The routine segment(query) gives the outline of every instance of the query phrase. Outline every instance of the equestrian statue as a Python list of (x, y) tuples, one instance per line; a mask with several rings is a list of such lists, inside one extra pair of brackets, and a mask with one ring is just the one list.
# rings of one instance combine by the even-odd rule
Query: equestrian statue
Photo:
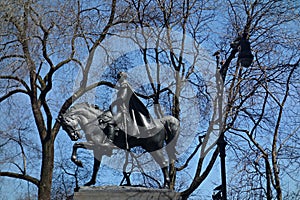
[[(84, 186), (95, 185), (97, 174), (100, 167), (102, 156), (105, 155), (110, 156), (115, 148), (123, 149), (130, 152), (133, 147), (141, 147), (147, 152), (149, 152), (161, 169), (163, 174), (164, 179), (163, 188), (170, 188), (169, 164), (174, 163), (176, 159), (176, 151), (175, 147), (179, 132), (179, 120), (172, 116), (168, 116), (158, 119), (153, 119), (148, 110), (140, 100), (126, 80), (127, 74), (121, 71), (118, 75), (118, 81), (119, 83), (117, 97), (108, 110), (102, 110), (97, 106), (85, 102), (75, 104), (64, 113), (59, 114), (57, 120), (68, 135), (72, 141), (76, 141), (82, 137), (80, 130), (85, 134), (86, 142), (77, 142), (73, 145), (73, 149), (71, 159), (77, 166), (82, 167), (82, 162), (77, 157), (77, 148), (92, 150), (94, 155), (94, 163), (92, 177)], [(164, 155), (163, 150), (166, 149), (167, 156)], [(123, 172), (124, 176), (127, 173)]]

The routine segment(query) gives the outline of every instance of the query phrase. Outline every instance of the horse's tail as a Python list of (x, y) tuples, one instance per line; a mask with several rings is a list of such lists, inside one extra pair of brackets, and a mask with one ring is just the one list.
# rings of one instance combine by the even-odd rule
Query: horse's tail
[(166, 131), (165, 141), (166, 143), (166, 149), (169, 159), (171, 162), (176, 160), (176, 156), (177, 152), (176, 149), (176, 145), (179, 135), (179, 131), (180, 125), (179, 120), (172, 116), (167, 116), (161, 119), (161, 120), (164, 125), (164, 127)]

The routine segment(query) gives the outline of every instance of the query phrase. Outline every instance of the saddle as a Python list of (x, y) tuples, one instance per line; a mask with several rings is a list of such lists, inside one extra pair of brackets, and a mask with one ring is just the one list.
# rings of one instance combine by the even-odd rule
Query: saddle
[(115, 130), (115, 134), (117, 134), (119, 130), (119, 129), (116, 122), (115, 121), (113, 116), (111, 112), (111, 111), (108, 110), (108, 111), (103, 112), (98, 118), (98, 122), (101, 129), (105, 129), (108, 124), (111, 125), (113, 125)]
[[(108, 110), (104, 112), (98, 117), (98, 121), (101, 129), (105, 129), (108, 124), (114, 126), (115, 134), (117, 135), (121, 128), (119, 127), (110, 110)], [(154, 122), (155, 126), (153, 128), (149, 129), (148, 129), (144, 127), (138, 127), (139, 131), (138, 130), (139, 134), (137, 135), (133, 135), (134, 137), (141, 138), (145, 138), (154, 136), (156, 134), (164, 128), (164, 126), (161, 120), (157, 119), (155, 119)]]

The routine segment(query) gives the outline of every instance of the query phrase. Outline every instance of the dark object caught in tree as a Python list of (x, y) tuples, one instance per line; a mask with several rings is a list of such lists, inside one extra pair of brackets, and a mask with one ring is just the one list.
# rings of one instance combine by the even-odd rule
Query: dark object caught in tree
[(244, 67), (249, 67), (252, 63), (254, 57), (251, 52), (250, 42), (244, 37), (242, 37), (239, 44), (240, 46), (240, 50), (238, 56), (238, 63), (239, 63)]

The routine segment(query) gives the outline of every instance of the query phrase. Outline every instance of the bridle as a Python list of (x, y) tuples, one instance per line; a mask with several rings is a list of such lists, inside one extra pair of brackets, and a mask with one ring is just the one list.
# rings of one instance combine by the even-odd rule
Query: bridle
[(73, 141), (77, 141), (77, 140), (82, 138), (82, 135), (80, 134), (81, 128), (76, 128), (68, 123), (68, 120), (66, 120), (66, 114), (63, 114), (58, 116), (57, 120), (62, 127), (63, 130), (65, 130), (71, 139)]

